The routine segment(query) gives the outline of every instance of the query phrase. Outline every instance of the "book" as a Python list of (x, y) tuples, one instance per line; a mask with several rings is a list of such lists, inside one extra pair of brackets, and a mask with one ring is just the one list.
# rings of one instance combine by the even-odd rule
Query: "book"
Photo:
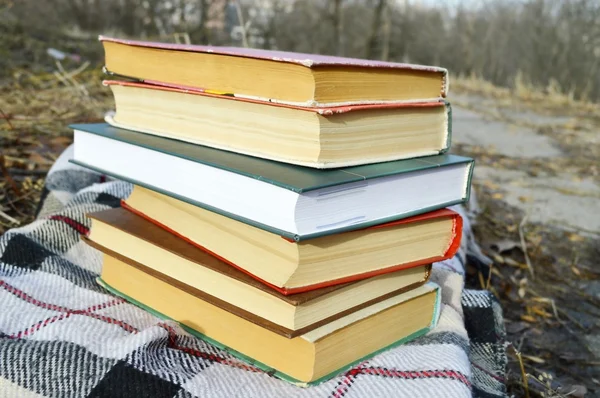
[(430, 282), (417, 288), (364, 308), (299, 336), (287, 338), (214, 305), (118, 260), (105, 255), (99, 283), (113, 293), (160, 317), (173, 320), (183, 325), (187, 330), (206, 341), (226, 350), (235, 356), (284, 380), (300, 385), (317, 384), (380, 352), (423, 335), (438, 322), (440, 301), (439, 287)]
[(263, 159), (113, 127), (105, 123), (70, 125), (74, 130), (74, 157), (71, 162), (119, 179), (125, 180), (293, 239), (299, 240), (367, 227), (450, 206), (468, 200), (473, 159), (449, 154), (344, 168), (320, 170)]
[(244, 48), (190, 45), (128, 40), (99, 36), (105, 52), (105, 68), (107, 73), (133, 78), (154, 84), (182, 86), (186, 88), (197, 88), (244, 97), (305, 106), (324, 106), (347, 105), (351, 103), (376, 103), (387, 102), (432, 101), (446, 96), (449, 86), (447, 69), (438, 67), (298, 53)]
[(106, 254), (182, 289), (211, 303), (284, 336), (291, 337), (302, 334), (360, 309), (421, 285), (428, 280), (431, 266), (426, 265), (366, 279), (360, 282), (343, 284), (286, 296), (241, 271), (142, 218), (121, 208), (117, 208), (88, 214), (92, 221), (91, 231), (85, 242)]
[(116, 103), (116, 115), (107, 117), (106, 121), (114, 126), (277, 161), (317, 168), (330, 168), (365, 164), (434, 155), (446, 152), (450, 145), (450, 104), (438, 101), (418, 104), (381, 104), (316, 108), (282, 105), (207, 93), (199, 91), (120, 81), (105, 81), (104, 84), (111, 88)]
[(132, 192), (122, 203), (123, 208), (130, 210), (184, 240), (262, 281), (283, 294), (287, 295), (352, 281), (444, 260), (454, 256), (460, 244), (462, 233), (462, 217), (448, 208), (359, 230), (324, 236), (297, 242), (272, 233), (153, 191), (134, 185)]

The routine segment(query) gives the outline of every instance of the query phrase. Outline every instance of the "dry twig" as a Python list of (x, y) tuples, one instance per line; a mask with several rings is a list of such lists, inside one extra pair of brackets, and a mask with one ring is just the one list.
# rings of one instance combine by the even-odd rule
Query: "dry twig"
[(533, 279), (534, 275), (534, 271), (529, 257), (523, 230), (528, 217), (528, 215), (525, 215), (520, 224), (518, 229), (519, 231), (520, 242), (527, 266), (532, 277)]
[(525, 371), (524, 365), (521, 353), (510, 343), (509, 342), (509, 346), (512, 348), (513, 352), (517, 358), (518, 361), (520, 366), (523, 387), (525, 391), (525, 397), (528, 398), (530, 397), (528, 381), (528, 376), (526, 372)]
[(20, 222), (14, 218), (10, 216), (1, 210), (0, 211), (0, 216), (1, 216), (8, 221), (14, 224), (19, 225), (20, 225)]
[(0, 171), (4, 177), (8, 182), (13, 190), (17, 196), (21, 196), (21, 192), (14, 180), (12, 178), (6, 167), (4, 155), (0, 154)]
[(2, 118), (6, 121), (9, 126), (11, 130), (14, 130), (14, 127), (11, 122), (9, 116), (5, 114), (5, 113), (0, 107), (0, 113), (2, 114)]

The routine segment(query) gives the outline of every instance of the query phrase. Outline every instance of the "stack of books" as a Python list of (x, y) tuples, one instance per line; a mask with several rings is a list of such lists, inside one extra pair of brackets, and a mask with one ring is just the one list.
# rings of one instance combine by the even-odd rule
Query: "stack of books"
[(119, 208), (88, 214), (92, 221), (91, 233), (83, 239), (103, 253), (103, 266), (99, 282), (109, 290), (158, 315), (178, 321), (192, 333), (281, 378), (303, 385), (324, 380), (381, 351), (425, 334), (437, 322), (440, 288), (430, 281), (431, 263), (453, 257), (461, 241), (462, 219), (447, 207), (468, 200), (473, 159), (449, 155), (451, 129), (450, 104), (444, 99), (448, 88), (446, 69), (439, 68), (283, 52), (128, 41), (101, 37), (106, 56), (105, 70), (114, 79), (105, 82), (114, 95), (117, 111), (101, 124), (74, 124), (74, 163), (134, 184), (132, 193)]

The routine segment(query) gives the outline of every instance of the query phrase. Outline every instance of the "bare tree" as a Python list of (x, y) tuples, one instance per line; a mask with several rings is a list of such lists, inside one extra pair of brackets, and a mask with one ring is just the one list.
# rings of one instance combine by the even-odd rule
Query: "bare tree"
[(343, 28), (342, 5), (342, 0), (335, 0), (333, 4), (334, 4), (334, 8), (332, 16), (333, 18), (334, 31), (335, 39), (334, 38), (335, 46), (335, 51), (336, 55), (341, 56), (344, 54), (344, 43)]
[(386, 0), (378, 0), (377, 6), (373, 12), (371, 27), (370, 32), (369, 30), (367, 45), (365, 53), (365, 58), (370, 59), (375, 58), (376, 47), (378, 34), (381, 26), (382, 14), (386, 4)]
[[(173, 33), (188, 34), (193, 43), (209, 43), (215, 45), (242, 45), (242, 40), (236, 41), (229, 30), (240, 21), (235, 4), (239, 4), (241, 20), (251, 20), (248, 45), (294, 51), (440, 65), (459, 75), (473, 74), (497, 84), (510, 87), (521, 83), (571, 93), (574, 98), (600, 99), (600, 0), (488, 0), (468, 6), (447, 6), (437, 2), (417, 5), (414, 1), (358, 0), (52, 0), (12, 0), (9, 7), (0, 8), (0, 74), (10, 74), (10, 65), (52, 62), (46, 54), (47, 47), (77, 51), (94, 61), (101, 62), (104, 54), (95, 37), (100, 33), (166, 41), (174, 41)], [(72, 40), (76, 35), (89, 38), (85, 46)], [(252, 8), (256, 11), (262, 7), (266, 10), (258, 12), (260, 18), (251, 17), (247, 11)]]

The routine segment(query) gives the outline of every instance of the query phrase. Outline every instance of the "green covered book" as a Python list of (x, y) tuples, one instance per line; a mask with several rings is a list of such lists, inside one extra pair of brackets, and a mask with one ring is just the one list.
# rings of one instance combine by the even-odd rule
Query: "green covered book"
[(285, 337), (193, 295), (110, 256), (105, 255), (101, 277), (98, 282), (111, 292), (160, 317), (174, 320), (182, 325), (187, 331), (228, 352), (246, 362), (290, 382), (304, 386), (324, 381), (348, 369), (352, 366), (382, 351), (406, 342), (424, 334), (438, 323), (440, 302), (440, 287), (430, 282), (415, 289), (397, 295), (321, 326), (302, 335), (291, 338)]
[(408, 217), (460, 203), (468, 200), (473, 166), (473, 159), (449, 154), (358, 166), (322, 170), (283, 163), (118, 128), (102, 123), (71, 125), (75, 132), (74, 158), (72, 162), (122, 180), (130, 182), (295, 240), (299, 240), (362, 228)]

